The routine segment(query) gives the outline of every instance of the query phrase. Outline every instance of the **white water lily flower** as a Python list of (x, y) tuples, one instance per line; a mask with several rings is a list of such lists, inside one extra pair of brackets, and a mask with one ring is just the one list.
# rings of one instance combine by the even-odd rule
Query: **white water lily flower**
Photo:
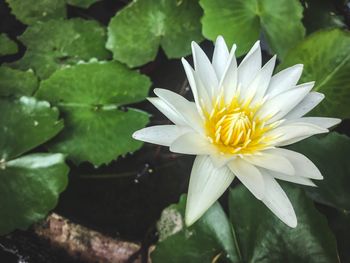
[(223, 37), (219, 36), (216, 41), (212, 63), (199, 46), (193, 42), (192, 47), (194, 70), (186, 60), (181, 59), (196, 102), (191, 102), (176, 93), (163, 89), (154, 89), (157, 98), (149, 98), (150, 102), (175, 124), (154, 126), (139, 130), (133, 134), (134, 139), (170, 147), (171, 152), (196, 155), (191, 174), (186, 208), (185, 221), (188, 226), (194, 223), (225, 191), (236, 177), (279, 218), (290, 227), (296, 227), (297, 220), (293, 207), (285, 193), (275, 179), (279, 179), (304, 185), (315, 186), (311, 179), (319, 180), (323, 178), (316, 166), (305, 155), (279, 147), (297, 142), (313, 135), (328, 132), (328, 128), (339, 123), (339, 118), (302, 117), (311, 110), (325, 97), (322, 93), (310, 92), (314, 85), (314, 81), (297, 85), (302, 72), (303, 66), (299, 64), (286, 69), (272, 76), (276, 60), (275, 56), (262, 66), (260, 43), (256, 43), (238, 66), (235, 57), (236, 44), (229, 52)]

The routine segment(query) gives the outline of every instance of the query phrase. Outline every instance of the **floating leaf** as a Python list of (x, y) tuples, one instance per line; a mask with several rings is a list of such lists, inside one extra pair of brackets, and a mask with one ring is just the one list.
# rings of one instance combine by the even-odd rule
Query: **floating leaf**
[(281, 69), (299, 63), (305, 64), (301, 82), (316, 81), (316, 84), (313, 90), (318, 91), (325, 94), (325, 98), (321, 104), (316, 108), (313, 115), (338, 117), (341, 118), (350, 118), (350, 107), (348, 107), (348, 102), (350, 98), (350, 33), (337, 29), (319, 31), (311, 35), (288, 53), (285, 60), (279, 68)]
[(196, 0), (184, 0), (180, 1), (174, 0), (165, 1), (159, 0), (139, 0), (131, 3), (112, 18), (108, 27), (108, 40), (106, 45), (108, 49), (112, 51), (114, 59), (118, 60), (125, 63), (131, 67), (139, 66), (153, 60), (156, 56), (159, 46), (162, 47), (168, 58), (176, 58), (190, 54), (190, 45), (191, 41), (198, 41), (202, 40), (201, 31), (200, 19), (202, 12)]
[(238, 47), (236, 54), (239, 56), (245, 54), (259, 37), (262, 32), (266, 38), (272, 51), (277, 53), (280, 59), (284, 57), (287, 51), (298, 43), (304, 36), (305, 30), (301, 22), (303, 9), (298, 0), (279, 0), (281, 1), (269, 0), (260, 1), (258, 0), (220, 0), (216, 1), (208, 0), (199, 0), (204, 12), (202, 20), (204, 36), (211, 40), (215, 40), (218, 35), (223, 35), (229, 45), (236, 43)]
[(303, 141), (290, 147), (291, 149), (302, 153), (313, 161), (320, 170), (325, 179), (313, 182), (319, 187), (315, 188), (308, 188), (307, 190), (315, 201), (332, 206), (342, 211), (346, 210), (350, 213), (350, 194), (349, 190), (350, 182), (350, 165), (349, 161), (350, 151), (350, 139), (346, 136), (333, 132), (325, 136), (318, 138), (314, 137)]
[(220, 261), (218, 262), (238, 262), (237, 254), (235, 250), (235, 243), (229, 222), (224, 212), (219, 203), (215, 203), (203, 216), (201, 219), (188, 229), (185, 225), (184, 218), (186, 198), (182, 196), (178, 204), (171, 205), (163, 211), (160, 219), (157, 225), (160, 239), (156, 247), (155, 251), (151, 253), (152, 262), (175, 262), (208, 263)]
[(90, 60), (91, 58), (104, 59), (109, 58), (109, 52), (105, 49), (106, 33), (104, 28), (95, 21), (89, 21), (81, 19), (71, 19), (69, 20), (51, 20), (47, 22), (37, 23), (29, 27), (19, 38), (27, 48), (27, 50), (23, 58), (13, 63), (11, 66), (22, 69), (27, 69), (32, 68), (41, 79), (47, 78), (56, 70), (70, 64), (75, 64), (82, 60)]
[(6, 34), (1, 33), (0, 36), (0, 56), (9, 55), (14, 54), (18, 52), (18, 47), (16, 43), (10, 39), (8, 37)]
[(20, 96), (24, 95), (31, 96), (38, 87), (39, 86), (37, 78), (32, 70), (22, 71), (3, 66), (0, 66), (0, 96), (9, 96), (13, 95)]
[(58, 120), (59, 111), (55, 108), (51, 108), (49, 103), (44, 101), (37, 101), (36, 99), (28, 97), (21, 97), (19, 100), (11, 101), (7, 99), (0, 99), (0, 123), (2, 128), (0, 130), (0, 160), (5, 161), (16, 157), (24, 153), (45, 142), (54, 136), (63, 128), (63, 122)]
[(102, 0), (66, 0), (67, 3), (71, 5), (83, 8), (87, 8), (91, 6), (93, 4)]
[(41, 1), (33, 0), (6, 0), (16, 18), (25, 24), (32, 24), (38, 21), (45, 21), (51, 19), (58, 18), (62, 18), (66, 17), (66, 9), (64, 0), (39, 0)]
[(59, 194), (65, 189), (67, 182), (68, 167), (64, 161), (64, 156), (61, 154), (32, 154), (4, 163), (0, 163), (0, 212), (1, 217), (0, 224), (0, 235), (4, 235), (16, 229), (25, 229), (33, 223), (43, 219), (47, 214), (51, 210), (56, 206)]
[(339, 262), (337, 255), (336, 243), (334, 237), (329, 228), (326, 219), (315, 208), (312, 203), (300, 189), (294, 188), (284, 184), (286, 192), (292, 203), (298, 218), (298, 226), (294, 229), (287, 226), (276, 217), (272, 213), (262, 202), (258, 200), (243, 186), (238, 187), (230, 191), (229, 200), (229, 209), (232, 226), (236, 234), (243, 262), (284, 262), (288, 263), (301, 262), (315, 263), (326, 262)]
[(112, 161), (120, 155), (137, 150), (142, 144), (130, 138), (133, 132), (145, 126), (148, 121), (148, 115), (144, 112), (130, 108), (125, 112), (118, 108), (122, 105), (139, 101), (146, 97), (151, 83), (147, 77), (135, 72), (116, 62), (93, 62), (69, 67), (57, 71), (48, 79), (41, 82), (37, 96), (42, 99), (47, 100), (58, 106), (65, 118), (65, 128), (50, 146), (51, 151), (67, 153), (72, 160), (77, 163), (88, 161), (97, 166)]

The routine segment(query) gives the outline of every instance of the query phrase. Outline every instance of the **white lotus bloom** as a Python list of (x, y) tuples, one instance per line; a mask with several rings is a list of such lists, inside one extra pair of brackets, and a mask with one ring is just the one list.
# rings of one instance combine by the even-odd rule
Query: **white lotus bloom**
[(186, 209), (185, 221), (187, 225), (193, 224), (224, 192), (236, 177), (279, 218), (290, 227), (296, 227), (297, 219), (291, 203), (276, 179), (292, 182), (304, 185), (315, 186), (311, 179), (321, 180), (322, 176), (316, 166), (304, 155), (281, 147), (297, 142), (313, 135), (328, 132), (328, 128), (339, 123), (339, 118), (302, 117), (311, 110), (325, 97), (322, 93), (310, 92), (315, 82), (297, 84), (302, 72), (303, 66), (299, 64), (286, 69), (272, 76), (276, 60), (275, 56), (262, 66), (260, 43), (256, 43), (238, 66), (235, 57), (235, 44), (229, 52), (223, 38), (219, 36), (216, 41), (212, 63), (199, 46), (193, 42), (192, 47), (194, 70), (184, 58), (182, 62), (194, 97), (194, 103), (171, 91), (163, 89), (155, 89), (156, 98), (149, 98), (150, 102), (175, 124), (155, 126), (142, 129), (132, 134), (135, 139), (170, 147), (171, 152), (196, 155), (191, 174)]

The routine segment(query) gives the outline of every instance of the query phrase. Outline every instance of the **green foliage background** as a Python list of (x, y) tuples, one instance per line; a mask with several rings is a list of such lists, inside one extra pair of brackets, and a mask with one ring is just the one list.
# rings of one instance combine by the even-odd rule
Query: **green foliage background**
[[(241, 186), (235, 186), (192, 227), (186, 229), (183, 219), (185, 196), (181, 197), (178, 203), (165, 207), (179, 198), (188, 179), (188, 168), (176, 169), (181, 165), (163, 153), (158, 169), (158, 178), (153, 179), (159, 188), (153, 187), (149, 205), (145, 207), (135, 196), (150, 196), (147, 191), (135, 187), (131, 193), (123, 192), (111, 201), (121, 203), (120, 207), (130, 206), (136, 209), (131, 213), (142, 217), (151, 211), (150, 219), (145, 218), (148, 229), (156, 225), (159, 236), (155, 250), (151, 255), (153, 262), (335, 262), (350, 260), (349, 248), (350, 222), (350, 166), (348, 161), (350, 153), (349, 105), (350, 95), (350, 3), (346, 0), (142, 0), (114, 2), (112, 11), (106, 12), (111, 1), (98, 0), (6, 0), (5, 5), (24, 30), (9, 30), (0, 33), (0, 113), (0, 234), (5, 235), (17, 229), (24, 229), (44, 218), (57, 205), (60, 195), (68, 185), (68, 175), (74, 184), (81, 184), (81, 190), (86, 186), (82, 178), (116, 179), (115, 189), (122, 189), (126, 185), (121, 178), (134, 176), (133, 160), (149, 162), (160, 149), (143, 147), (136, 155), (130, 155), (141, 148), (142, 144), (131, 139), (131, 134), (149, 123), (152, 110), (142, 103), (148, 95), (151, 87), (171, 88), (182, 85), (185, 72), (178, 72), (180, 58), (189, 55), (191, 41), (201, 42), (210, 54), (213, 42), (218, 35), (223, 35), (229, 45), (236, 43), (238, 47), (237, 56), (243, 56), (257, 39), (261, 39), (265, 60), (274, 54), (278, 55), (279, 63), (276, 72), (294, 64), (305, 64), (301, 82), (316, 80), (314, 90), (326, 94), (325, 100), (313, 111), (311, 115), (344, 118), (343, 124), (329, 135), (308, 139), (290, 147), (309, 157), (321, 170), (325, 180), (316, 182), (318, 188), (297, 187), (287, 184), (282, 184), (296, 209), (299, 223), (296, 229), (287, 228)], [(177, 64), (176, 68), (160, 66), (163, 61)], [(100, 6), (106, 16), (93, 16)], [(170, 77), (163, 82), (156, 79), (163, 74)], [(167, 191), (176, 194), (164, 201)], [(69, 206), (63, 199), (59, 208)], [(76, 198), (69, 190), (68, 198)], [(157, 122), (157, 116), (153, 116), (151, 122)], [(114, 214), (108, 218), (114, 224)], [(155, 222), (164, 207), (160, 220)], [(153, 75), (154, 68), (158, 68), (157, 75)]]

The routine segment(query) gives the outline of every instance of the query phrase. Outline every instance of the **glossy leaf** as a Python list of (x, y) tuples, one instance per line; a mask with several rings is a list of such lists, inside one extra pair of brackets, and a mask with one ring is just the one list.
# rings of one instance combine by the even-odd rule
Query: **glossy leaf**
[(281, 1), (267, 0), (262, 1), (256, 0), (220, 0), (216, 1), (206, 0), (200, 0), (200, 4), (204, 11), (204, 15), (202, 19), (203, 29), (203, 33), (205, 37), (211, 40), (215, 40), (218, 35), (222, 35), (230, 46), (236, 42), (237, 46), (236, 56), (244, 55), (259, 38), (261, 31), (266, 38), (273, 53), (277, 53), (281, 60), (285, 55), (287, 50), (296, 45), (304, 36), (305, 30), (301, 22), (303, 8), (298, 0), (279, 0)]
[(45, 21), (51, 19), (58, 18), (62, 18), (66, 17), (66, 9), (64, 0), (42, 0), (38, 1), (36, 0), (6, 0), (10, 7), (12, 12), (16, 17), (20, 21), (25, 24), (32, 24), (38, 21)]
[(6, 162), (0, 162), (0, 214), (1, 218), (0, 223), (0, 235), (4, 235), (16, 229), (25, 229), (35, 222), (44, 218), (50, 210), (54, 208), (58, 200), (58, 195), (65, 189), (67, 182), (68, 167), (64, 161), (64, 156), (61, 154), (31, 154)]
[(312, 115), (339, 117), (340, 118), (350, 118), (350, 109), (347, 104), (350, 98), (350, 33), (336, 28), (331, 30), (319, 31), (311, 35), (288, 53), (284, 62), (278, 67), (281, 69), (299, 63), (304, 64), (304, 70), (300, 82), (317, 81), (313, 90), (318, 91), (325, 94), (325, 98), (319, 106), (315, 110)]
[(184, 217), (186, 198), (182, 196), (179, 203), (170, 206), (163, 211), (160, 219), (157, 225), (160, 240), (157, 245), (155, 251), (151, 253), (152, 262), (156, 263), (161, 262), (184, 262), (199, 263), (224, 262), (238, 262), (238, 258), (235, 249), (235, 243), (228, 220), (224, 212), (219, 203), (215, 203), (204, 215), (203, 217), (192, 226), (188, 228), (185, 226)]
[(301, 262), (316, 263), (325, 262), (329, 263), (338, 262), (337, 252), (335, 239), (329, 228), (326, 219), (315, 208), (312, 203), (301, 190), (297, 188), (293, 188), (289, 185), (283, 185), (286, 192), (292, 203), (298, 218), (298, 226), (294, 229), (287, 226), (276, 217), (272, 213), (263, 203), (255, 198), (245, 187), (241, 186), (231, 190), (229, 197), (229, 210), (231, 223), (238, 240), (238, 245), (244, 262), (257, 262), (261, 263), (268, 262), (284, 262), (288, 263)]
[(178, 1), (174, 0), (165, 1), (159, 0), (140, 0), (134, 1), (120, 11), (112, 18), (108, 27), (108, 40), (106, 45), (108, 49), (112, 51), (114, 59), (121, 61), (131, 67), (139, 66), (155, 59), (159, 46), (161, 46), (168, 58), (176, 58), (190, 54), (190, 45), (191, 41), (199, 41), (202, 39), (201, 32), (200, 19), (202, 12), (197, 1), (189, 0)]
[(66, 0), (67, 3), (71, 5), (83, 8), (87, 8), (91, 6), (93, 4), (102, 0)]
[(350, 194), (349, 190), (350, 182), (350, 165), (349, 161), (350, 151), (350, 139), (346, 136), (333, 132), (325, 136), (317, 138), (316, 137), (310, 138), (290, 147), (294, 150), (302, 153), (313, 161), (319, 169), (324, 177), (324, 179), (315, 181), (313, 182), (319, 187), (315, 188), (308, 188), (307, 191), (315, 201), (332, 206), (342, 211), (346, 210), (350, 213)]
[(14, 54), (18, 52), (18, 47), (16, 43), (10, 39), (9, 39), (7, 35), (3, 33), (1, 33), (0, 36), (0, 56), (9, 55)]
[(48, 102), (42, 101), (37, 101), (36, 99), (28, 97), (22, 97), (18, 100), (12, 101), (8, 99), (0, 99), (0, 124), (2, 128), (0, 130), (0, 160), (6, 161), (16, 157), (23, 153), (28, 151), (52, 138), (55, 135), (63, 128), (63, 122), (58, 119), (59, 115), (57, 108), (52, 108)]
[(31, 96), (38, 87), (39, 86), (37, 78), (32, 70), (22, 71), (3, 66), (0, 66), (0, 96), (10, 96), (14, 95), (16, 96), (20, 96), (24, 95)]
[(147, 113), (129, 108), (126, 112), (118, 108), (123, 105), (143, 100), (147, 95), (150, 82), (148, 78), (116, 62), (91, 62), (70, 67), (57, 71), (48, 79), (41, 82), (37, 96), (42, 99), (47, 100), (58, 106), (65, 119), (65, 128), (50, 146), (51, 151), (67, 153), (70, 159), (77, 163), (88, 161), (98, 166), (104, 163), (108, 163), (123, 154), (134, 151), (140, 147), (141, 143), (130, 138), (133, 132), (145, 126), (149, 120)]
[(77, 18), (68, 20), (53, 20), (43, 23), (38, 23), (29, 27), (19, 38), (27, 48), (27, 50), (23, 58), (16, 62), (12, 63), (12, 66), (18, 68), (26, 70), (32, 68), (38, 76), (42, 79), (49, 77), (54, 71), (67, 65), (74, 64), (82, 60), (90, 60), (91, 58), (104, 59), (109, 58), (109, 52), (105, 49), (106, 33), (104, 28), (95, 21), (89, 21)]

